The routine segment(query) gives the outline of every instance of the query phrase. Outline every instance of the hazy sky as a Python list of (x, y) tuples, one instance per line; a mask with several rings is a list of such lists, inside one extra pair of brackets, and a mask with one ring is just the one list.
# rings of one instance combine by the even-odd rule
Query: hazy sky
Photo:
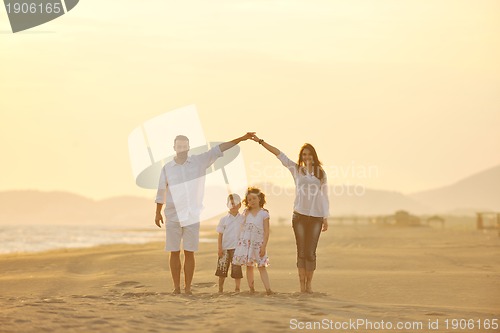
[[(154, 191), (140, 189), (135, 185), (130, 166), (127, 143), (129, 133), (146, 120), (179, 107), (196, 103), (207, 139), (211, 141), (229, 140), (252, 130), (294, 159), (303, 142), (312, 142), (328, 170), (343, 170), (351, 175), (346, 177), (329, 176), (330, 183), (355, 183), (373, 188), (412, 192), (450, 184), (464, 177), (500, 163), (500, 1), (460, 0), (368, 1), (254, 0), (250, 1), (82, 0), (73, 10), (56, 20), (22, 33), (12, 34), (4, 7), (0, 7), (0, 155), (1, 169), (0, 190), (28, 189), (69, 191), (97, 199), (120, 195), (154, 196)], [(279, 168), (279, 162), (255, 142), (241, 144), (251, 182), (274, 181), (280, 184), (291, 184), (291, 176), (272, 173)], [(368, 168), (376, 171), (361, 178), (359, 172)], [(276, 166), (267, 177), (260, 171)]]

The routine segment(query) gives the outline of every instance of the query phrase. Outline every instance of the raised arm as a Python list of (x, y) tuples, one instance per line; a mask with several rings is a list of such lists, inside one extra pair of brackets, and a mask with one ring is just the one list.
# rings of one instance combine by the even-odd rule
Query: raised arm
[(221, 151), (223, 152), (233, 147), (242, 141), (244, 141), (251, 138), (255, 135), (255, 132), (247, 132), (246, 134), (240, 137), (227, 142), (225, 142), (219, 145)]
[(280, 154), (280, 150), (264, 141), (263, 139), (259, 139), (255, 134), (252, 137), (252, 139), (260, 144), (266, 149), (270, 152), (277, 156)]
[(295, 179), (296, 175), (297, 177), (298, 169), (298, 165), (287, 157), (285, 154), (275, 147), (267, 143), (262, 139), (258, 138), (255, 134), (254, 136), (253, 134), (252, 139), (260, 144), (267, 150), (276, 156), (287, 169), (289, 169)]

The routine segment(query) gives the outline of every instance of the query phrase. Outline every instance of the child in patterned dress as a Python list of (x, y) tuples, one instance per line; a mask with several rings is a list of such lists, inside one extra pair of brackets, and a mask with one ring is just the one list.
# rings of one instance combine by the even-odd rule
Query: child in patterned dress
[(245, 265), (248, 284), (251, 292), (255, 292), (254, 283), (254, 267), (258, 268), (261, 279), (266, 289), (268, 295), (272, 294), (268, 274), (266, 268), (269, 264), (269, 260), (266, 250), (269, 238), (269, 221), (270, 217), (268, 211), (263, 208), (265, 202), (265, 195), (257, 187), (249, 187), (243, 201), (246, 207), (244, 214), (245, 219), (241, 227), (239, 238), (235, 251), (233, 259), (233, 263), (239, 265)]

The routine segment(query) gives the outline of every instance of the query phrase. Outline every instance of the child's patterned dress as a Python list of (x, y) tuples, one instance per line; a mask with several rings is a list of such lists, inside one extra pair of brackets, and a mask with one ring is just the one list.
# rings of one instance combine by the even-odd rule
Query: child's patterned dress
[(262, 258), (259, 254), (260, 248), (264, 241), (264, 220), (270, 217), (268, 212), (262, 208), (255, 216), (249, 212), (245, 212), (245, 220), (241, 227), (239, 238), (235, 251), (233, 259), (233, 263), (237, 265), (241, 265), (261, 267), (267, 267), (269, 264), (269, 259), (266, 252)]

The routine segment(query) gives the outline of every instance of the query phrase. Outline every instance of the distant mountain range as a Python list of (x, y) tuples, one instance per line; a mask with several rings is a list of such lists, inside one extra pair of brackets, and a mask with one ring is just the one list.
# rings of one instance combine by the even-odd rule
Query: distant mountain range
[[(500, 165), (473, 175), (448, 186), (406, 195), (399, 192), (368, 189), (361, 196), (353, 195), (355, 188), (345, 189), (343, 195), (330, 189), (331, 215), (386, 215), (402, 209), (414, 214), (432, 214), (471, 215), (478, 211), (493, 211), (500, 212)], [(126, 227), (154, 227), (154, 199), (126, 196), (97, 201), (67, 192), (24, 191), (0, 191), (0, 225), (13, 224), (36, 224), (43, 223), (72, 225), (87, 224), (120, 225)], [(283, 219), (288, 219), (293, 209), (293, 189), (284, 190), (271, 184), (261, 184), (260, 186), (267, 195), (267, 206), (272, 216)]]
[(410, 194), (409, 197), (435, 211), (440, 212), (454, 212), (493, 211), (500, 212), (500, 165), (475, 174), (448, 186), (440, 188)]
[[(405, 195), (401, 192), (370, 189), (365, 189), (360, 196), (354, 194), (361, 191), (352, 187), (346, 188), (342, 191), (331, 188), (330, 193), (330, 211), (333, 216), (344, 215), (381, 215), (392, 214), (398, 210), (405, 210), (413, 214), (437, 214), (460, 215), (472, 215), (479, 211), (493, 211), (500, 212), (500, 165), (475, 174), (448, 186), (440, 188)], [(280, 216), (289, 216), (293, 206), (293, 196), (287, 195), (273, 195), (271, 190), (268, 196), (269, 210)], [(262, 184), (263, 188), (273, 188), (268, 184)]]
[(79, 195), (63, 192), (17, 191), (0, 192), (0, 225), (5, 224), (35, 224), (43, 223), (59, 225), (76, 225), (80, 224), (107, 225), (120, 225), (127, 227), (150, 226), (154, 221), (154, 199), (149, 200), (144, 198), (128, 196), (116, 197), (100, 201), (96, 201)]

